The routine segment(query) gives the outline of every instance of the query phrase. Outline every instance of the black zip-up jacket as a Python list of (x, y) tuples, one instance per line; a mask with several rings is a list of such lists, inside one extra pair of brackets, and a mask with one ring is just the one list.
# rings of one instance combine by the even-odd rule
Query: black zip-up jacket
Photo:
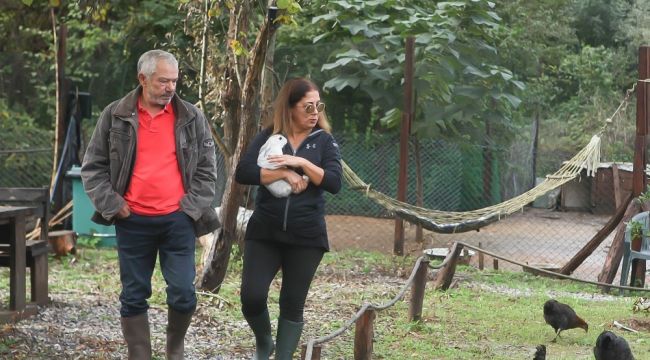
[[(308, 137), (294, 150), (288, 142), (283, 149), (283, 153), (305, 158), (324, 170), (324, 175), (320, 186), (310, 183), (304, 191), (298, 194), (291, 194), (285, 198), (278, 198), (272, 195), (265, 186), (259, 186), (257, 192), (254, 211), (248, 223), (245, 240), (268, 241), (273, 241), (298, 245), (320, 247), (329, 250), (325, 219), (325, 201), (323, 192), (327, 191), (333, 194), (340, 192), (342, 184), (342, 173), (341, 158), (339, 148), (333, 136), (316, 126)], [(272, 133), (272, 129), (265, 129), (254, 138), (237, 165), (235, 179), (239, 183), (249, 185), (261, 185), (260, 181), (261, 177), (260, 168), (257, 164), (257, 158), (261, 147), (267, 140)], [(303, 175), (302, 168), (294, 169), (298, 174)]]

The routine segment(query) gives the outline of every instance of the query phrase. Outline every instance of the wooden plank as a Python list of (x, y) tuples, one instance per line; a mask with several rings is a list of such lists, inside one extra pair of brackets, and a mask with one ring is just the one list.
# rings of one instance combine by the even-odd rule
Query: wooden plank
[(1, 187), (0, 188), (0, 204), (15, 206), (26, 206), (35, 207), (34, 214), (36, 217), (40, 218), (41, 229), (40, 234), (40, 239), (47, 240), (48, 236), (48, 226), (43, 226), (43, 224), (48, 224), (50, 217), (50, 207), (49, 190), (47, 187), (39, 188), (2, 187)]
[[(312, 354), (311, 359), (307, 359), (310, 360), (320, 360), (321, 358), (321, 354), (322, 346), (321, 344), (317, 344), (312, 347)], [(302, 347), (301, 356), (301, 360), (305, 360), (306, 358), (307, 345), (303, 343)]]
[(49, 303), (48, 290), (48, 262), (47, 253), (43, 253), (36, 256), (33, 260), (33, 266), (30, 267), (31, 301), (39, 305), (44, 306)]
[(617, 164), (612, 164), (612, 172), (613, 188), (614, 196), (615, 208), (618, 209), (621, 205), (621, 194), (620, 179), (619, 172)]
[(26, 303), (26, 263), (25, 232), (25, 215), (17, 215), (10, 220), (9, 227), (9, 234), (10, 238), (15, 240), (9, 251), (10, 261), (10, 299), (9, 309), (15, 311), (20, 311), (24, 310)]
[[(646, 46), (640, 46), (639, 51), (637, 91), (636, 120), (636, 126), (635, 149), (633, 165), (633, 195), (637, 197), (646, 190), (647, 184), (647, 179), (645, 172), (647, 161), (647, 141), (650, 118), (650, 96), (648, 84), (645, 80), (650, 78), (650, 47)], [(633, 284), (639, 284), (640, 287), (644, 287), (645, 279), (645, 260), (640, 260), (632, 262), (632, 273), (631, 280)], [(633, 249), (641, 245), (633, 243)]]
[(413, 287), (411, 293), (411, 299), (409, 307), (409, 317), (410, 321), (418, 321), (421, 319), (423, 303), (427, 278), (429, 259), (424, 259), (420, 262), (416, 273), (414, 279)]
[(354, 345), (354, 360), (372, 360), (374, 330), (373, 327), (374, 320), (376, 316), (376, 311), (369, 307), (356, 322)]
[(433, 288), (437, 290), (447, 290), (451, 285), (455, 271), (456, 266), (458, 258), (463, 248), (463, 245), (460, 245), (456, 242), (455, 242), (446, 257), (438, 271), (433, 282)]
[[(627, 207), (622, 219), (618, 224), (616, 229), (616, 233), (609, 250), (602, 269), (598, 277), (598, 281), (601, 282), (611, 284), (613, 281), (618, 270), (623, 253), (625, 227), (627, 222), (635, 215), (639, 213), (640, 209), (640, 204), (636, 201), (631, 201)], [(606, 287), (604, 290), (608, 290)]]
[(34, 315), (38, 313), (38, 307), (33, 304), (27, 304), (25, 308), (21, 311), (0, 310), (0, 324), (14, 323)]
[(569, 275), (583, 263), (585, 259), (591, 255), (597, 248), (621, 222), (627, 208), (632, 199), (631, 193), (629, 194), (622, 206), (618, 207), (615, 214), (608, 221), (593, 237), (583, 248), (559, 270), (560, 274)]
[[(402, 121), (400, 131), (400, 137), (399, 170), (398, 177), (397, 200), (406, 202), (407, 186), (408, 150), (408, 141), (410, 134), (412, 117), (413, 99), (414, 57), (415, 39), (412, 35), (406, 38), (405, 48), (404, 91), (404, 110), (402, 116)], [(394, 255), (404, 255), (404, 228), (402, 219), (396, 217), (395, 226), (394, 249)]]
[(26, 202), (31, 203), (38, 202), (42, 201), (46, 188), (29, 188), (7, 187), (0, 187), (0, 202), (5, 203), (22, 203)]

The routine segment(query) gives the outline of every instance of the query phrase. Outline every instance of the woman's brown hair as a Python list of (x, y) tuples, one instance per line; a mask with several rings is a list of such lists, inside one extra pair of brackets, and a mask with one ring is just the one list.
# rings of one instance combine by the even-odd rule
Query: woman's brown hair
[[(307, 92), (314, 91), (320, 92), (318, 86), (311, 81), (305, 78), (294, 78), (285, 82), (278, 94), (274, 102), (273, 122), (266, 127), (273, 127), (273, 134), (283, 133), (288, 134), (292, 131), (291, 110), (305, 96)], [(318, 126), (326, 132), (331, 132), (331, 127), (326, 116), (325, 111), (318, 113)]]

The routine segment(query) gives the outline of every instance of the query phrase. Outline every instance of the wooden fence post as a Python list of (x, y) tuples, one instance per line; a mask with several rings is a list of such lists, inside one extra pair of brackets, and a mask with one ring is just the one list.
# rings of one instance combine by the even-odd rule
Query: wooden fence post
[(427, 278), (429, 261), (428, 258), (423, 258), (419, 264), (419, 266), (414, 278), (414, 281), (411, 295), (411, 299), (409, 309), (409, 317), (410, 321), (417, 321), (421, 319), (424, 296)]
[(376, 311), (369, 307), (356, 322), (354, 346), (354, 360), (372, 360), (373, 342), (374, 332), (373, 327), (373, 323), (376, 316)]
[[(632, 200), (629, 204), (622, 218), (621, 222), (617, 225), (617, 229), (606, 258), (601, 272), (598, 277), (598, 281), (605, 283), (612, 284), (619, 267), (624, 250), (623, 246), (625, 245), (624, 238), (626, 224), (632, 217), (640, 212), (640, 204), (636, 201)], [(603, 287), (600, 289), (605, 292), (609, 292), (609, 287)]]
[[(633, 165), (632, 182), (632, 193), (634, 197), (637, 197), (646, 191), (647, 179), (645, 172), (647, 164), (647, 150), (649, 130), (650, 112), (650, 102), (648, 98), (650, 94), (650, 90), (647, 81), (650, 76), (650, 46), (640, 46), (638, 54), (638, 69), (636, 115), (636, 132)], [(631, 283), (636, 285), (638, 279), (640, 287), (644, 287), (645, 279), (646, 261), (641, 259), (632, 262)], [(641, 242), (635, 243), (633, 242), (630, 247), (635, 250), (640, 250)]]
[[(321, 356), (321, 351), (322, 347), (321, 344), (317, 344), (312, 346), (312, 354), (311, 358), (306, 360), (320, 360)], [(307, 348), (307, 344), (303, 344), (302, 347), (301, 356), (301, 360), (305, 360)]]
[[(479, 251), (479, 256), (478, 260), (479, 264), (479, 270), (483, 270), (484, 268), (484, 255), (482, 251)], [(479, 241), (478, 246), (481, 250), (482, 248), (482, 243), (480, 242)]]
[(583, 263), (597, 248), (621, 222), (624, 216), (626, 210), (632, 200), (632, 195), (630, 194), (617, 209), (615, 213), (605, 225), (594, 235), (592, 239), (565, 264), (559, 271), (560, 274), (569, 275)]
[(458, 258), (464, 246), (456, 242), (455, 242), (444, 261), (443, 260), (443, 265), (438, 271), (435, 278), (433, 285), (433, 289), (447, 290), (451, 285), (455, 271), (456, 266)]

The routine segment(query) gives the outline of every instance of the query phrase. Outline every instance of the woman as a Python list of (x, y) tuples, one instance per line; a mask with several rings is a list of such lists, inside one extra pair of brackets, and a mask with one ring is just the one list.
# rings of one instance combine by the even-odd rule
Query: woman
[[(235, 178), (238, 183), (252, 185), (266, 185), (278, 180), (286, 180), (291, 187), (292, 193), (287, 197), (274, 197), (265, 186), (258, 186), (255, 210), (248, 222), (245, 243), (241, 290), (242, 312), (254, 333), (256, 341), (256, 351), (254, 359), (268, 359), (274, 349), (267, 303), (270, 284), (278, 271), (282, 268), (282, 284), (279, 301), (280, 312), (275, 347), (275, 360), (291, 359), (298, 344), (303, 327), (303, 317), (304, 305), (311, 282), (324, 253), (330, 249), (326, 232), (324, 190), (334, 194), (340, 190), (342, 170), (338, 146), (330, 131), (330, 126), (324, 112), (325, 104), (321, 102), (318, 87), (312, 82), (302, 77), (286, 81), (275, 100), (273, 122), (255, 137), (237, 166)], [(271, 170), (258, 166), (257, 159), (260, 148), (272, 134), (281, 134), (289, 140), (284, 147), (282, 155), (270, 155), (267, 160), (280, 168)]]

